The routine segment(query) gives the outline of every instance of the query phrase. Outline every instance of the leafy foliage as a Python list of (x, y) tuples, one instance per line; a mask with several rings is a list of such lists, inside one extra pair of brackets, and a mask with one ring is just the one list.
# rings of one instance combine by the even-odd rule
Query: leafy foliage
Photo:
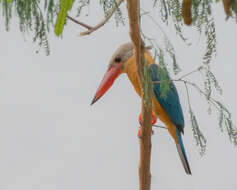
[(219, 126), (222, 132), (224, 132), (223, 128), (225, 125), (226, 131), (227, 133), (231, 142), (235, 145), (237, 145), (237, 129), (234, 125), (233, 123), (231, 114), (227, 108), (220, 102), (219, 101), (213, 100), (213, 105), (215, 106), (219, 113)]
[(160, 83), (161, 95), (162, 98), (166, 99), (167, 95), (170, 90), (170, 80), (167, 68), (164, 62), (164, 55), (162, 50), (160, 49), (158, 53), (158, 58), (159, 66), (158, 75), (160, 79)]
[[(198, 126), (196, 120), (192, 111), (189, 95), (188, 90), (188, 85), (193, 87), (201, 94), (199, 95), (203, 95), (206, 100), (207, 100), (208, 104), (214, 106), (219, 113), (219, 119), (218, 123), (222, 132), (224, 131), (222, 126), (225, 126), (228, 135), (231, 142), (235, 145), (237, 145), (237, 129), (234, 125), (232, 119), (231, 114), (227, 108), (219, 101), (213, 98), (210, 94), (210, 92), (212, 88), (212, 84), (213, 82), (215, 88), (221, 93), (223, 91), (220, 91), (221, 89), (218, 84), (216, 84), (215, 78), (212, 78), (213, 77), (212, 75), (210, 82), (211, 81), (209, 88), (209, 91), (207, 91), (205, 85), (203, 90), (196, 84), (189, 81), (184, 80), (180, 80), (180, 81), (185, 83), (186, 89), (188, 96), (189, 107), (190, 113), (190, 118), (192, 123), (192, 127), (197, 129), (195, 133), (194, 129), (194, 137), (198, 146), (200, 146), (201, 150), (200, 153), (203, 154), (202, 150), (206, 150), (200, 145), (206, 145), (204, 143), (205, 141), (206, 143), (205, 138), (198, 128)], [(205, 73), (206, 72), (204, 68), (202, 67), (197, 70), (201, 72), (203, 68)], [(202, 144), (200, 142), (200, 140), (204, 140)], [(213, 73), (211, 74), (209, 73), (210, 77)]]
[(237, 0), (232, 0), (231, 3), (231, 8), (236, 15), (237, 13)]
[(39, 0), (2, 0), (2, 5), (3, 15), (5, 19), (5, 25), (7, 30), (9, 30), (10, 26), (9, 26), (12, 13), (13, 9), (13, 7), (15, 11), (19, 20), (19, 27), (21, 32), (33, 32), (34, 38), (33, 36), (33, 41), (36, 42), (38, 41), (39, 45), (43, 47), (46, 51), (47, 56), (49, 53), (49, 45), (47, 35), (49, 31), (49, 28), (50, 24), (53, 24), (53, 20), (55, 13), (55, 4), (54, 0), (46, 0), (44, 3), (44, 7), (42, 11), (42, 7)]
[(181, 70), (178, 64), (176, 59), (175, 52), (174, 48), (170, 41), (169, 42), (168, 38), (164, 38), (165, 44), (165, 50), (169, 55), (172, 60), (172, 65), (173, 71), (175, 75), (179, 73)]
[(190, 98), (189, 91), (187, 84), (187, 83), (185, 80), (184, 83), (186, 89), (187, 97), (189, 108), (189, 112), (191, 124), (194, 138), (196, 142), (196, 144), (199, 148), (199, 152), (201, 156), (204, 155), (206, 148), (206, 142), (207, 142), (205, 137), (201, 131), (198, 124), (196, 117), (191, 106), (191, 102)]
[(80, 16), (83, 8), (87, 7), (88, 5), (89, 7), (90, 1), (91, 0), (79, 0), (77, 7), (77, 16)]
[(109, 12), (113, 7), (117, 7), (116, 11), (115, 10), (114, 16), (116, 23), (117, 27), (120, 23), (123, 24), (124, 24), (124, 19), (122, 15), (122, 13), (118, 6), (117, 5), (117, 4), (116, 0), (100, 0), (100, 3), (102, 7), (105, 14), (105, 16), (106, 18)]
[(205, 154), (206, 146), (206, 141), (207, 143), (206, 139), (200, 129), (195, 115), (194, 114), (194, 113), (191, 107), (190, 106), (189, 111), (190, 117), (193, 134), (194, 138), (196, 142), (196, 144), (199, 148), (199, 152), (201, 156)]

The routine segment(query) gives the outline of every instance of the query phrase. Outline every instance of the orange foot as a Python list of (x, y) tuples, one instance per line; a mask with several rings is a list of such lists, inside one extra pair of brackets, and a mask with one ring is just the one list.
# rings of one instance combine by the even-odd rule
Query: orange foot
[[(156, 123), (157, 119), (156, 115), (153, 113), (153, 110), (152, 112), (152, 125), (154, 125)], [(141, 125), (142, 119), (141, 114), (139, 114), (139, 122)]]
[[(156, 122), (157, 120), (157, 118), (153, 112), (152, 113), (152, 124), (153, 126)], [(137, 135), (139, 137), (141, 137), (141, 126), (140, 126), (138, 130)], [(141, 125), (142, 120), (141, 114), (139, 114), (139, 122)], [(154, 132), (152, 129), (152, 134), (153, 136)]]

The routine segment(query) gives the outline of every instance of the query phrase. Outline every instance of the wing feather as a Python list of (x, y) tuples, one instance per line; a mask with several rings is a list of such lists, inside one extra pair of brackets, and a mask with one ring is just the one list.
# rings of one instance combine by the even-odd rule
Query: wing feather
[[(183, 113), (179, 99), (178, 93), (176, 88), (173, 82), (171, 81), (170, 85), (170, 89), (167, 93), (167, 95), (165, 98), (161, 97), (161, 92), (160, 83), (153, 83), (153, 91), (157, 100), (169, 116), (171, 120), (177, 127), (183, 133), (184, 121)], [(149, 68), (150, 75), (151, 77), (153, 82), (162, 80), (159, 78), (158, 73), (159, 66), (155, 64), (151, 64)]]

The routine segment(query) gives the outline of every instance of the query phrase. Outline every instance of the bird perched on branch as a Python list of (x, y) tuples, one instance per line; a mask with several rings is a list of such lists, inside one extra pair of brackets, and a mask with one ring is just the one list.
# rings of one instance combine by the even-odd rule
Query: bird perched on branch
[[(166, 98), (161, 97), (160, 78), (158, 74), (159, 66), (155, 64), (153, 59), (149, 52), (146, 49), (145, 54), (146, 63), (147, 63), (149, 67), (149, 73), (153, 83), (153, 95), (152, 99), (153, 105), (152, 109), (156, 116), (164, 123), (175, 143), (181, 160), (186, 173), (191, 175), (191, 172), (187, 158), (182, 139), (181, 135), (183, 134), (184, 123), (184, 119), (182, 110), (181, 105), (179, 99), (178, 93), (175, 86), (171, 80), (170, 89), (167, 93)], [(133, 54), (133, 47), (132, 43), (127, 43), (122, 45), (116, 50), (111, 59), (106, 72), (102, 80), (92, 101), (91, 105), (93, 104), (105, 94), (105, 93), (112, 85), (118, 76), (123, 73), (126, 73), (136, 92), (141, 98), (141, 89), (137, 72), (136, 67), (135, 58)]]

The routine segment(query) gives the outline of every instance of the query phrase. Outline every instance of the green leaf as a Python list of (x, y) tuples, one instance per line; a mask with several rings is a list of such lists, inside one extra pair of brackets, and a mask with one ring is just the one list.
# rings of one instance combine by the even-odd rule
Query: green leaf
[(232, 2), (231, 0), (231, 6), (232, 10), (236, 13), (234, 14), (237, 14), (237, 0), (233, 0)]
[(206, 142), (207, 142), (205, 137), (201, 131), (198, 124), (196, 117), (193, 112), (191, 107), (190, 105), (189, 110), (190, 118), (192, 126), (193, 135), (196, 142), (196, 144), (199, 148), (199, 152), (202, 157), (205, 153), (206, 147)]
[(62, 32), (65, 24), (67, 13), (72, 7), (72, 6), (74, 2), (74, 0), (61, 0), (60, 3), (60, 8), (57, 18), (55, 26), (55, 33), (57, 36), (61, 35)]
[(159, 60), (159, 67), (158, 74), (160, 78), (160, 82), (161, 96), (164, 99), (166, 99), (167, 95), (170, 90), (170, 80), (168, 71), (164, 61), (164, 55), (162, 51), (160, 51), (158, 56)]

